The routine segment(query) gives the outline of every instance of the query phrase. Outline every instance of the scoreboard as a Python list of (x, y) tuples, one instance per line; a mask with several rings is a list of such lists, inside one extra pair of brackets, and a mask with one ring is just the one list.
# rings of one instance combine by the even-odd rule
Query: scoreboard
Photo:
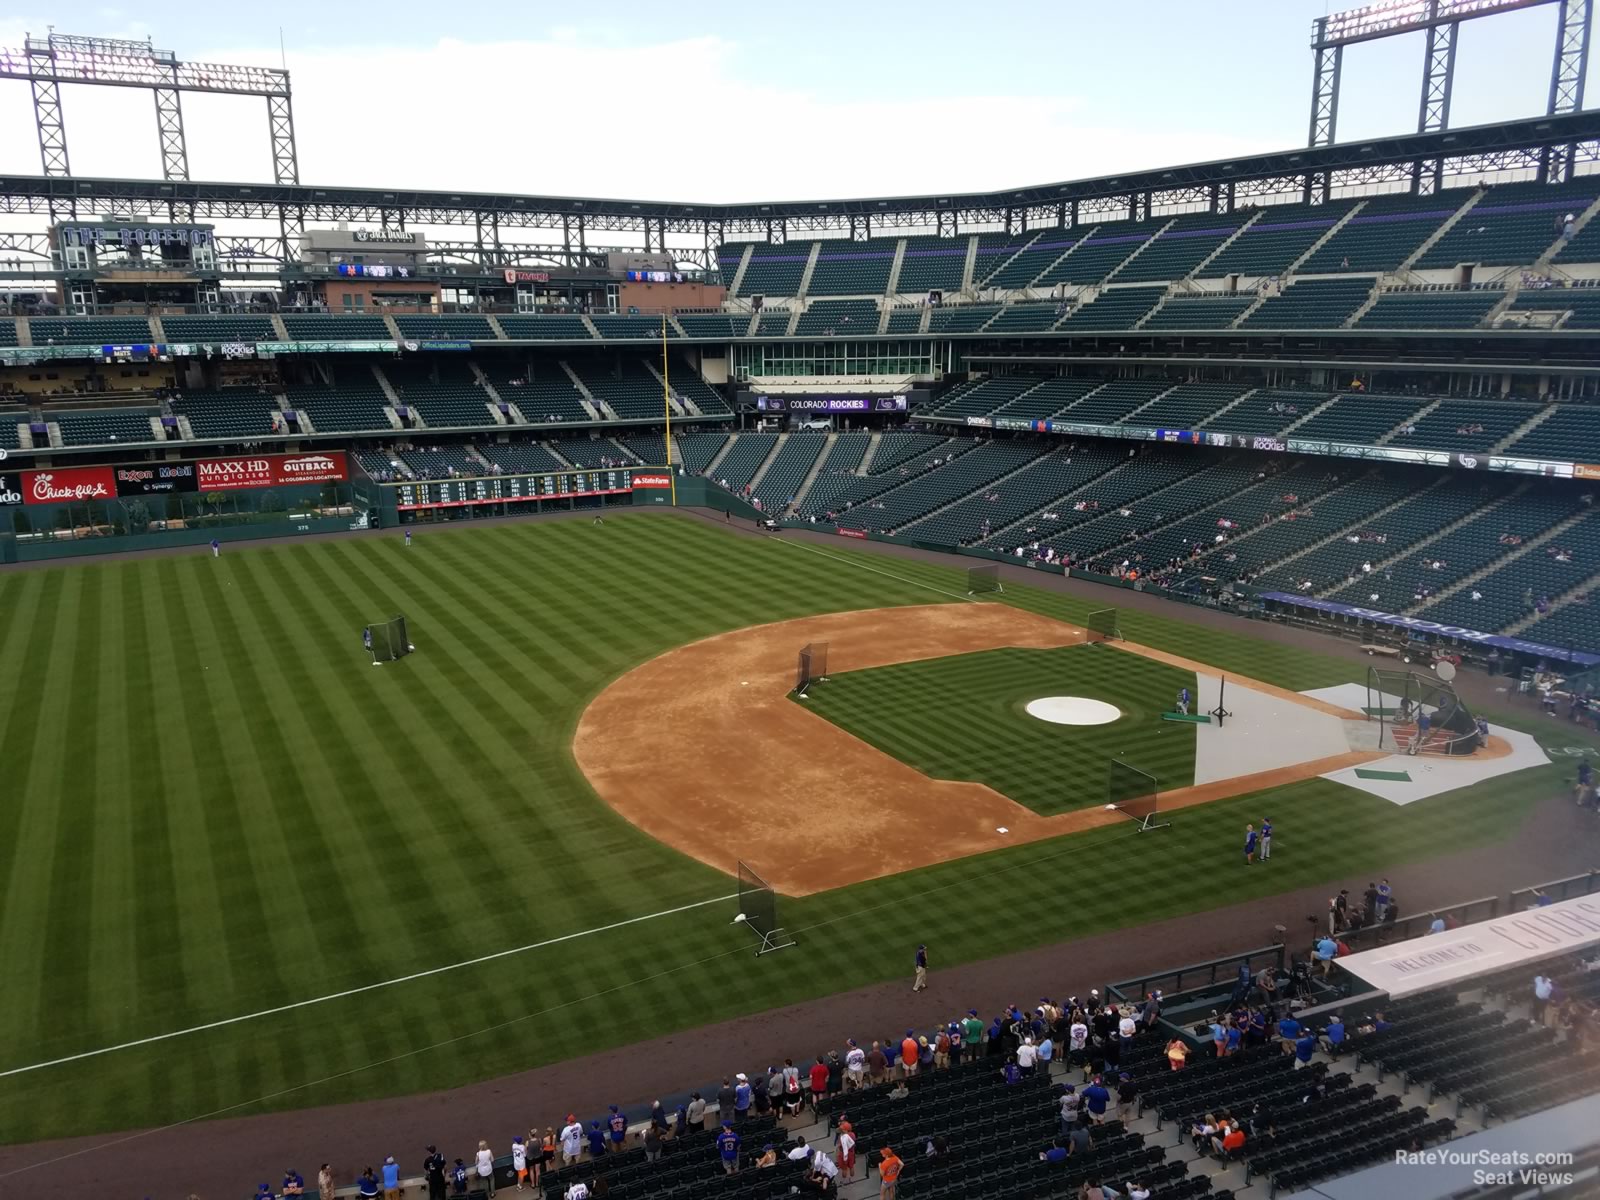
[(401, 511), (440, 507), (454, 507), (625, 493), (632, 491), (632, 467), (601, 470), (412, 481), (389, 485), (396, 490), (397, 509)]

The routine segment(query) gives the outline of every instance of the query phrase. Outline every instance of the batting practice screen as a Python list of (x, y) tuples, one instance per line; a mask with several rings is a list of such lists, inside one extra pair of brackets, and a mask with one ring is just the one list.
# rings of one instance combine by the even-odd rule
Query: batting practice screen
[(778, 922), (776, 892), (751, 868), (741, 860), (737, 866), (739, 916), (743, 917), (743, 923), (759, 938), (758, 955), (795, 945), (794, 940), (788, 936)]
[(367, 626), (368, 641), (374, 662), (388, 662), (397, 660), (411, 652), (413, 648), (409, 642), (406, 620), (402, 614), (388, 620)]
[(1158, 812), (1158, 785), (1155, 777), (1114, 757), (1108, 765), (1107, 794), (1107, 806), (1116, 809), (1131, 817), (1145, 823)]
[(1004, 592), (999, 578), (997, 565), (969, 567), (968, 576), (968, 595), (972, 596)]
[(1118, 609), (1105, 609), (1092, 612), (1084, 620), (1089, 642), (1100, 642), (1112, 640), (1118, 640), (1122, 638), (1118, 622)]
[(801, 649), (798, 657), (796, 691), (803, 696), (811, 683), (826, 678), (828, 666), (828, 643), (809, 643)]

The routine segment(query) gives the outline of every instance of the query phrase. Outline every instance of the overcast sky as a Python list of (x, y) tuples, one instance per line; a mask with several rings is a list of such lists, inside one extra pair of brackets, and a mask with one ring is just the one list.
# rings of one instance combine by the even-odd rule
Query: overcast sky
[[(965, 3), (839, 0), (570, 4), (393, 1), (380, 7), (301, 0), (201, 5), (154, 0), (129, 8), (69, 0), (13, 0), (0, 20), (0, 46), (48, 31), (146, 38), (186, 60), (278, 64), (280, 27), (292, 80), (302, 182), (316, 184), (385, 185), (716, 201), (985, 190), (1299, 146), (1307, 139), (1313, 18), (1329, 10), (1323, 0)], [(1556, 12), (1547, 5), (1463, 26), (1452, 124), (1464, 125), (1544, 111)], [(69, 87), (64, 94), (71, 166), (76, 175), (160, 176), (152, 102), (147, 92)], [(1423, 46), (1420, 34), (1346, 51), (1340, 140), (1414, 129)], [(192, 178), (240, 181), (271, 179), (264, 100), (188, 95), (184, 101)], [(27, 83), (0, 80), (0, 173), (40, 173)]]

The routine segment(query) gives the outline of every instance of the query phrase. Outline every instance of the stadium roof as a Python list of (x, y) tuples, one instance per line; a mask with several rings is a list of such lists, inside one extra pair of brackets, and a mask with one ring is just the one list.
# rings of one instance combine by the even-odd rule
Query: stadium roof
[(276, 216), (282, 207), (297, 210), (304, 220), (377, 219), (398, 215), (417, 223), (455, 224), (490, 219), (501, 225), (551, 227), (579, 221), (591, 228), (627, 228), (650, 224), (697, 232), (711, 225), (756, 228), (781, 219), (802, 228), (836, 224), (849, 218), (886, 218), (907, 214), (997, 214), (1116, 197), (1342, 174), (1341, 184), (1400, 178), (1392, 168), (1448, 160), (1446, 177), (1537, 166), (1544, 148), (1579, 145), (1581, 158), (1593, 160), (1600, 137), (1600, 109), (1575, 113), (1286, 151), (980, 193), (724, 204), (341, 186), (29, 176), (0, 177), (0, 212), (61, 212), (70, 205), (85, 213), (137, 213), (179, 204), (211, 217)]

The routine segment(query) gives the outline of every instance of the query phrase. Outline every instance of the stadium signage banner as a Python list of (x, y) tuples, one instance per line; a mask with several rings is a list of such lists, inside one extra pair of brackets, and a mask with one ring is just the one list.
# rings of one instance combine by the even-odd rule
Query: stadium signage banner
[(909, 401), (905, 395), (868, 397), (864, 396), (794, 396), (790, 397), (757, 395), (755, 399), (757, 411), (805, 411), (829, 413), (889, 412), (905, 412)]
[(197, 492), (197, 463), (189, 462), (119, 467), (115, 471), (118, 496), (133, 496), (160, 493)]
[(20, 489), (20, 482), (16, 477), (7, 475), (0, 475), (0, 506), (12, 506), (21, 505), (25, 499)]
[(632, 476), (631, 485), (633, 490), (648, 489), (669, 489), (672, 485), (672, 481), (669, 475), (654, 473), (636, 473)]
[(867, 539), (868, 535), (865, 531), (841, 527), (836, 527), (836, 531), (838, 535), (858, 539)]
[(1573, 464), (1573, 478), (1585, 480), (1600, 480), (1600, 465), (1586, 464)]
[(22, 488), (24, 503), (32, 505), (58, 503), (113, 498), (117, 493), (117, 485), (113, 469), (109, 467), (83, 467), (26, 471), (22, 473)]
[(1399, 615), (1318, 598), (1278, 592), (1263, 592), (1260, 597), (1265, 600), (1347, 616), (1497, 648), (1587, 665), (1600, 665), (1600, 655), (1571, 651), (1518, 638), (1495, 635), (1409, 616)]
[(286, 454), (201, 460), (195, 464), (198, 487), (200, 491), (217, 491), (342, 481), (348, 479), (344, 451), (331, 451), (290, 455)]
[(505, 269), (504, 274), (505, 282), (509, 285), (520, 283), (547, 283), (551, 281), (551, 274), (547, 271), (534, 271), (511, 269)]
[(1455, 984), (1487, 972), (1506, 970), (1527, 964), (1531, 976), (1534, 963), (1564, 953), (1581, 952), (1600, 943), (1600, 896), (1585, 896), (1475, 923), (1398, 945), (1359, 952), (1339, 959), (1337, 964), (1369, 985), (1396, 998), (1427, 989)]

